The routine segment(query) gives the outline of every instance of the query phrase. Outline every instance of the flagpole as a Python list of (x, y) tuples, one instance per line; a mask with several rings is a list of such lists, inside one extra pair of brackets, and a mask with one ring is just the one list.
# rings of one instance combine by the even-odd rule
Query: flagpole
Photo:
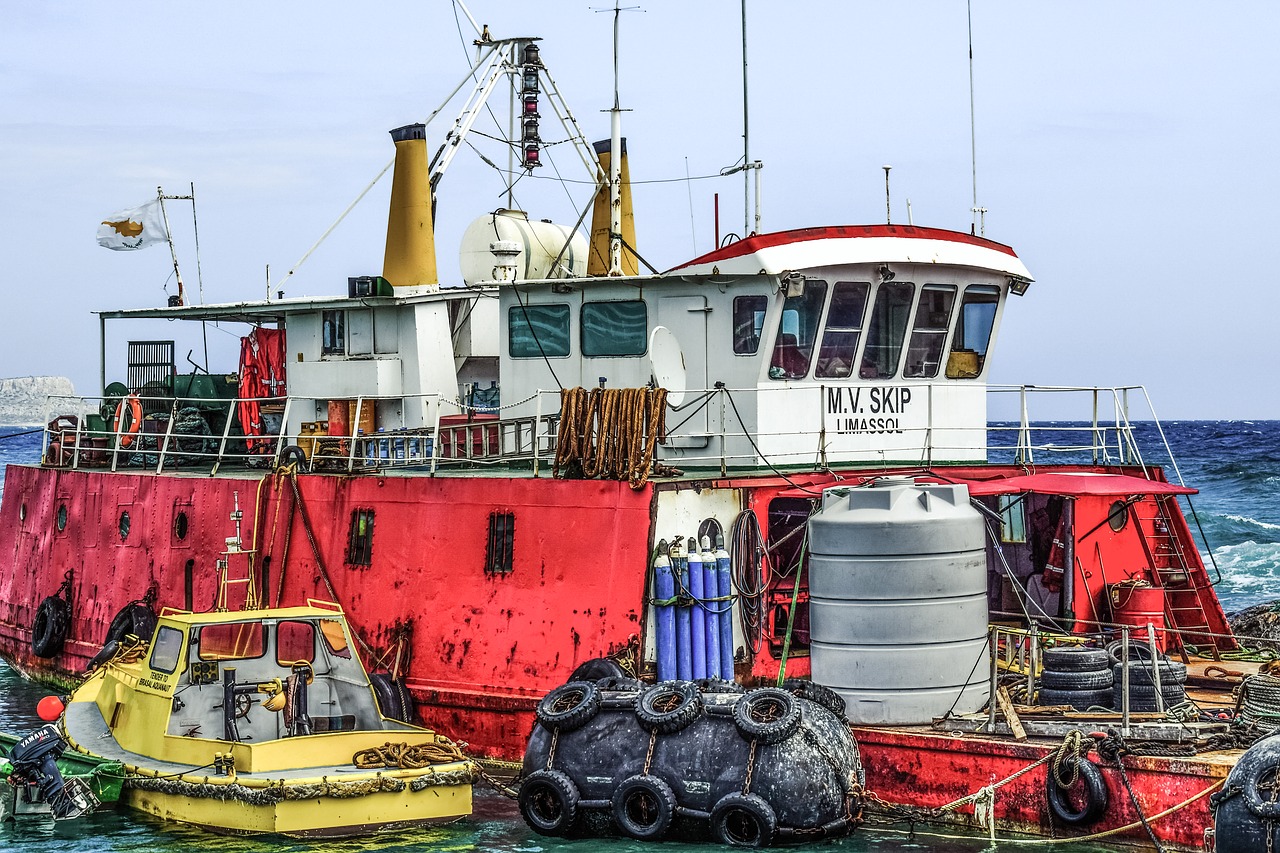
[(164, 202), (166, 198), (178, 199), (182, 197), (174, 196), (166, 197), (163, 193), (163, 187), (158, 187), (157, 192), (168, 243), (171, 253), (178, 291), (177, 296), (177, 306), (185, 305), (185, 292), (174, 245)]

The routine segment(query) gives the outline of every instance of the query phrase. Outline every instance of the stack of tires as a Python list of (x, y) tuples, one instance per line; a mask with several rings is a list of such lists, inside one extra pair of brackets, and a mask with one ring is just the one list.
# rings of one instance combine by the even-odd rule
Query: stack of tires
[[(1146, 712), (1161, 710), (1156, 698), (1157, 670), (1159, 675), (1159, 690), (1163, 706), (1166, 710), (1187, 701), (1185, 686), (1187, 678), (1187, 666), (1179, 661), (1173, 661), (1160, 654), (1153, 662), (1150, 650), (1145, 646), (1131, 645), (1129, 652), (1129, 711)], [(1107, 649), (1113, 663), (1113, 708), (1120, 711), (1124, 695), (1123, 680), (1124, 665), (1122, 648), (1120, 642), (1113, 642)]]
[(1068, 705), (1081, 711), (1094, 707), (1110, 708), (1112, 699), (1113, 679), (1112, 662), (1107, 650), (1073, 646), (1048, 648), (1043, 652), (1038, 704), (1045, 706)]
[[(551, 836), (623, 835), (642, 840), (710, 838), (732, 846), (763, 847), (783, 841), (844, 835), (858, 824), (855, 795), (866, 781), (857, 746), (842, 716), (842, 701), (832, 692), (810, 682), (744, 691), (740, 685), (718, 680), (661, 682), (649, 686), (625, 677), (610, 676), (597, 681), (572, 681), (548, 693), (536, 710), (537, 721), (526, 749), (518, 802), (524, 819), (538, 833)], [(821, 703), (797, 694), (821, 695)]]

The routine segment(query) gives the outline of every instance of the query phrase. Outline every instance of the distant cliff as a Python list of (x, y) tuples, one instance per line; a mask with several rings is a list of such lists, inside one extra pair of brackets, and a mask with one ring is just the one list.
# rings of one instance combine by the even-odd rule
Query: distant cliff
[[(75, 391), (70, 378), (56, 376), (32, 376), (0, 379), (0, 425), (15, 425), (43, 424), (48, 417), (50, 396), (74, 396)], [(64, 404), (63, 409), (69, 408)]]

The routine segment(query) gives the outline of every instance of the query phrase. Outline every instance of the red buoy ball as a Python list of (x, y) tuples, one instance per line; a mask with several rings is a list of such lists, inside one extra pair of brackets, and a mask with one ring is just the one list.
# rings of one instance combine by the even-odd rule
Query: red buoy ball
[(40, 700), (37, 706), (37, 715), (44, 721), (52, 721), (57, 720), (64, 710), (64, 704), (60, 698), (56, 696), (46, 696)]

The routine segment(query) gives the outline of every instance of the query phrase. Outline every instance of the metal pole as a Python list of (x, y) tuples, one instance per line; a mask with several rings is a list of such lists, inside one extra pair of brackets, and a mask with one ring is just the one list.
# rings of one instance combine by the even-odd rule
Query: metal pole
[(1127, 626), (1122, 628), (1122, 688), (1121, 707), (1122, 719), (1121, 731), (1123, 736), (1128, 737), (1131, 733), (1130, 724), (1130, 630)]
[(1030, 647), (1029, 652), (1029, 658), (1026, 679), (1027, 696), (1031, 697), (1033, 694), (1036, 671), (1036, 665), (1038, 661), (1038, 622), (1032, 621), (1031, 626), (1031, 632), (1029, 638)]
[(1154, 625), (1148, 621), (1147, 626), (1147, 643), (1151, 655), (1152, 681), (1155, 687), (1155, 695), (1158, 712), (1164, 713), (1165, 709), (1162, 693), (1162, 686), (1160, 672), (1160, 656), (1156, 646)]
[(998, 704), (996, 697), (998, 689), (998, 633), (999, 629), (995, 626), (989, 627), (988, 646), (990, 665), (989, 696), (989, 713), (986, 727), (987, 733), (994, 733), (996, 729), (996, 720)]
[[(748, 81), (747, 39), (746, 16), (746, 0), (741, 0), (742, 59), (743, 75), (743, 160), (744, 170), (748, 168), (751, 162), (749, 152), (749, 114)], [(750, 192), (750, 173), (744, 173), (744, 237), (750, 230), (748, 216), (748, 208)]]

